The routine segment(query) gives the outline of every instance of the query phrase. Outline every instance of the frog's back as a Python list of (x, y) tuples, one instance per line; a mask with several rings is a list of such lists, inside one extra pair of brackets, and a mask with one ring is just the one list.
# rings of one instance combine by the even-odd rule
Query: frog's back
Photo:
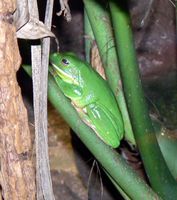
[(116, 126), (117, 133), (121, 139), (123, 137), (124, 127), (120, 110), (119, 109), (117, 102), (114, 95), (107, 82), (99, 75), (94, 72), (96, 74), (95, 76), (95, 80), (96, 80), (94, 84), (89, 84), (89, 86), (93, 85), (92, 86), (90, 89), (91, 93), (95, 94), (95, 101), (96, 105), (100, 107), (110, 120), (111, 121), (110, 123), (114, 124), (114, 129)]
[(114, 95), (107, 82), (93, 69), (91, 69), (91, 72), (86, 81), (85, 80), (86, 86), (90, 92), (90, 94), (95, 95), (94, 99), (101, 104), (105, 106), (109, 109), (114, 113), (117, 113), (118, 106)]
[(115, 97), (107, 82), (89, 65), (86, 62), (84, 66), (84, 64), (78, 65), (80, 85), (83, 90), (83, 93), (81, 97), (77, 102), (80, 107), (84, 107), (88, 109), (88, 115), (92, 117), (93, 123), (95, 126), (99, 136), (110, 145), (113, 147), (117, 147), (119, 143), (119, 142), (122, 138), (123, 137), (124, 127), (121, 114), (118, 107)]
[(83, 86), (85, 92), (84, 97), (85, 102), (90, 103), (93, 101), (99, 102), (99, 104), (101, 104), (105, 106), (109, 109), (114, 113), (117, 114), (115, 113), (119, 112), (118, 106), (112, 91), (111, 90), (107, 82), (87, 63), (84, 63), (84, 65), (82, 64), (78, 65), (78, 67), (81, 73), (81, 77)]

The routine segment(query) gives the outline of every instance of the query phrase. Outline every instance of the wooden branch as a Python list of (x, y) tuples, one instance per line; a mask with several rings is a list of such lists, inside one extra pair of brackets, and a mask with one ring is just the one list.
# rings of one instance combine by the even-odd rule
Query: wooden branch
[(3, 200), (22, 200), (35, 199), (35, 176), (34, 169), (31, 158), (31, 141), (26, 108), (25, 108), (22, 100), (21, 91), (18, 85), (16, 78), (16, 73), (19, 68), (21, 60), (19, 53), (17, 41), (16, 36), (16, 30), (12, 22), (12, 14), (16, 7), (16, 0), (6, 0), (0, 2), (0, 162), (1, 166), (0, 177), (0, 183), (2, 187)]

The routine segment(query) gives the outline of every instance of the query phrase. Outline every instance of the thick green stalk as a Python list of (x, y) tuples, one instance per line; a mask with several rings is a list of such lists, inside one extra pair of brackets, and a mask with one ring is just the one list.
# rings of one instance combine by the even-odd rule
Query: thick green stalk
[(115, 34), (116, 44), (119, 59), (120, 67), (122, 74), (123, 85), (125, 93), (132, 124), (135, 136), (143, 161), (149, 179), (153, 189), (165, 199), (168, 200), (177, 200), (177, 186), (176, 182), (173, 178), (168, 169), (162, 155), (156, 139), (155, 134), (148, 112), (139, 75), (138, 63), (136, 58), (136, 54), (134, 46), (133, 37), (131, 27), (129, 14), (124, 1), (118, 4), (121, 1), (113, 0), (109, 1), (111, 11), (113, 26)]
[[(77, 113), (73, 107), (68, 99), (64, 95), (56, 84), (56, 83), (49, 73), (48, 88), (48, 97), (50, 101), (56, 109), (75, 132), (82, 141), (93, 154), (96, 158), (101, 164), (107, 172), (122, 189), (122, 190), (126, 191), (127, 195), (133, 200), (143, 200), (141, 199), (150, 200), (156, 200), (160, 199), (151, 189), (126, 163), (119, 154), (112, 149), (107, 145), (102, 142), (91, 129), (82, 122)], [(31, 68), (27, 66), (23, 66), (26, 72), (30, 75), (31, 73)]]
[(116, 188), (124, 199), (125, 200), (131, 200), (131, 198), (127, 195), (125, 191), (122, 190), (122, 189), (114, 180), (106, 171), (105, 169), (105, 172), (111, 181), (112, 183)]
[[(85, 9), (87, 16), (85, 14), (85, 28), (86, 41), (88, 36), (89, 40), (95, 37), (101, 58), (105, 71), (108, 82), (112, 90), (115, 95), (117, 101), (123, 118), (125, 130), (125, 138), (133, 144), (135, 144), (134, 136), (133, 134), (131, 125), (127, 109), (124, 96), (122, 89), (121, 79), (120, 79), (118, 63), (113, 34), (109, 14), (106, 9), (103, 5), (105, 4), (105, 1), (100, 1), (104, 4), (99, 4), (97, 0), (84, 0)], [(87, 40), (86, 42), (86, 47), (90, 48), (90, 45)], [(90, 49), (86, 49), (86, 53), (87, 53), (91, 50)], [(87, 18), (88, 15), (88, 20)], [(88, 60), (88, 55), (87, 58)]]
[(156, 132), (156, 136), (161, 150), (163, 154), (164, 158), (171, 173), (176, 180), (177, 180), (177, 161), (176, 157), (177, 153), (177, 138), (175, 137), (174, 136), (174, 132), (170, 133), (170, 131), (166, 129), (162, 128), (159, 132)]

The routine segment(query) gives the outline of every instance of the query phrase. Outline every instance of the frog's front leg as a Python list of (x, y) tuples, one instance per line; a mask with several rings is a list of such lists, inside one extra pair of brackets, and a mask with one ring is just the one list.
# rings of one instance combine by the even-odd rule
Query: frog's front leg
[(85, 107), (88, 119), (90, 120), (90, 122), (94, 128), (93, 128), (98, 136), (107, 144), (114, 148), (116, 148), (118, 147), (123, 136), (123, 124), (122, 119), (120, 119), (113, 115), (109, 110), (109, 109), (102, 105), (100, 105), (97, 103), (93, 103), (91, 104), (90, 104)]
[(95, 131), (95, 127), (92, 123), (87, 113), (87, 111), (86, 107), (81, 107), (77, 106), (77, 104), (73, 101), (71, 101), (71, 103), (76, 110), (79, 115), (79, 116), (85, 124), (91, 128)]

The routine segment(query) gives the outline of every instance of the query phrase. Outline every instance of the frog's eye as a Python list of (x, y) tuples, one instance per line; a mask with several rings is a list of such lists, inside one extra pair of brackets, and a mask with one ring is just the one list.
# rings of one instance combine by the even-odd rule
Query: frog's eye
[(65, 65), (69, 65), (71, 63), (66, 59), (62, 59), (62, 63)]

